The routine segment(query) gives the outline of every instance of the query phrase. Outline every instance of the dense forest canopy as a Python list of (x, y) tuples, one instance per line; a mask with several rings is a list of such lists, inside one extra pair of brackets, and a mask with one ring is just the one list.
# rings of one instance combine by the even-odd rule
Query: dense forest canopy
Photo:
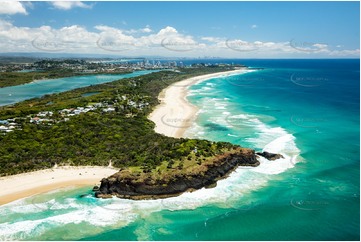
[[(21, 102), (17, 104), (0, 108), (0, 120), (11, 119), (21, 127), (12, 132), (0, 134), (0, 172), (1, 176), (48, 168), (56, 165), (108, 165), (111, 160), (113, 166), (121, 168), (131, 166), (144, 171), (149, 171), (165, 164), (169, 167), (181, 167), (185, 161), (193, 160), (198, 162), (232, 148), (237, 147), (229, 143), (213, 142), (204, 140), (171, 138), (154, 132), (154, 123), (146, 118), (159, 102), (157, 98), (161, 90), (172, 83), (192, 76), (228, 70), (228, 67), (204, 67), (180, 69), (180, 72), (164, 71), (134, 78), (130, 78), (98, 85), (46, 96)], [(99, 103), (113, 108), (114, 112), (105, 112), (103, 108), (97, 108), (89, 112), (70, 117), (66, 119), (59, 112), (64, 109), (83, 107)], [(44, 111), (49, 111), (53, 112), (49, 122), (37, 123), (30, 122), (31, 118)], [(86, 93), (95, 93), (85, 97)], [(193, 152), (196, 146), (198, 152)]]

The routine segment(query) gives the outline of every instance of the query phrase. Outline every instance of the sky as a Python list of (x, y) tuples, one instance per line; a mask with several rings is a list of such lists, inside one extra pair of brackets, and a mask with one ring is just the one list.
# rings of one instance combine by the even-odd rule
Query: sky
[(352, 2), (100, 2), (61, 1), (45, 2), (24, 2), (1, 0), (0, 5), (0, 52), (37, 52), (60, 53), (99, 54), (117, 55), (126, 57), (145, 56), (186, 57), (258, 58), (360, 58), (360, 2)]

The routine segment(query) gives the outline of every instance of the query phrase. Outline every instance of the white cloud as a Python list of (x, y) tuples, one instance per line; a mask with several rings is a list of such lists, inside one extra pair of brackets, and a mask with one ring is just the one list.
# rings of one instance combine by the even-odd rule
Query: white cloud
[(183, 42), (192, 40), (190, 36), (185, 36), (181, 34), (179, 34), (177, 30), (170, 26), (168, 26), (158, 31), (158, 33), (151, 34), (147, 35), (144, 35), (139, 38), (139, 41), (148, 46), (158, 46), (162, 44), (162, 42), (171, 40)]
[(96, 29), (100, 31), (96, 39), (96, 44), (100, 51), (104, 50), (107, 51), (117, 52), (124, 51), (134, 50), (139, 44), (134, 37), (130, 35), (125, 33), (126, 31), (111, 27), (102, 25), (98, 26), (95, 26)]
[(352, 56), (355, 57), (359, 57), (360, 55), (360, 49), (356, 49), (354, 50), (338, 50), (332, 51), (328, 54), (331, 56), (346, 57)]
[(325, 49), (329, 46), (327, 44), (323, 44), (318, 43), (314, 44), (313, 45), (313, 46), (319, 49)]
[(252, 27), (250, 28), (254, 29), (258, 27), (256, 24), (254, 24), (250, 26)]
[(168, 26), (163, 29), (159, 31), (158, 35), (164, 35), (171, 34), (169, 35), (178, 34), (178, 32), (175, 28)]
[(102, 32), (109, 32), (122, 33), (122, 30), (115, 28), (104, 25), (98, 25), (94, 27), (96, 29)]
[(217, 43), (225, 40), (223, 39), (225, 38), (211, 37), (203, 37), (200, 39), (210, 42)]
[(147, 26), (141, 29), (137, 29), (125, 30), (124, 32), (128, 34), (132, 34), (145, 33), (150, 33), (154, 31), (148, 26)]
[(198, 38), (180, 33), (173, 26), (167, 26), (157, 31), (153, 31), (149, 26), (136, 30), (126, 30), (103, 25), (94, 26), (94, 30), (88, 30), (84, 27), (76, 25), (67, 26), (57, 29), (46, 25), (35, 28), (14, 26), (11, 22), (0, 19), (0, 52), (37, 52), (41, 51), (48, 52), (81, 53), (114, 54), (133, 56), (151, 55), (176, 57), (181, 56), (187, 57), (210, 56), (214, 56), (234, 58), (275, 58), (320, 57), (358, 57), (360, 53), (359, 49), (354, 50), (350, 49), (337, 48), (331, 49), (329, 45), (325, 44), (317, 43), (289, 41), (282, 42), (262, 41), (249, 41), (242, 39), (228, 39), (220, 37), (209, 36)]
[(140, 32), (144, 33), (148, 33), (152, 32), (152, 29), (148, 26), (142, 29), (140, 29)]
[(18, 14), (27, 14), (27, 12), (23, 4), (18, 1), (10, 1), (6, 0), (8, 1), (0, 1), (0, 14), (5, 14), (9, 15)]
[(85, 8), (91, 8), (92, 6), (93, 5), (89, 5), (82, 3), (84, 2), (78, 1), (56, 1), (52, 2), (48, 2), (56, 8), (58, 9), (65, 10), (69, 10), (76, 7)]

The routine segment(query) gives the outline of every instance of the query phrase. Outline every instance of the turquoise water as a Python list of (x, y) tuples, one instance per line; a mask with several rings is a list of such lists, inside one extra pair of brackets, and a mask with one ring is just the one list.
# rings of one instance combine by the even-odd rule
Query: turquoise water
[(78, 88), (110, 82), (120, 79), (136, 77), (158, 71), (159, 70), (144, 70), (142, 71), (137, 71), (132, 73), (124, 74), (107, 74), (95, 75), (79, 76), (62, 78), (45, 80), (34, 80), (33, 82), (22, 85), (0, 88), (0, 106), (12, 104), (25, 100), (29, 99), (43, 96), (49, 94), (63, 92), (74, 89)]
[(36, 196), (14, 202), (0, 207), (0, 239), (37, 240), (246, 240), (359, 240), (360, 195), (359, 179), (360, 175), (359, 110), (359, 60), (244, 60), (238, 62), (255, 67), (266, 68), (235, 76), (211, 79), (190, 87), (189, 100), (200, 108), (196, 123), (186, 133), (191, 137), (228, 141), (255, 149), (282, 153), (286, 159), (271, 161), (261, 160), (261, 166), (254, 168), (239, 168), (225, 180), (219, 181), (217, 187), (184, 194), (178, 197), (151, 201), (132, 201), (119, 199), (97, 200), (91, 194), (91, 188), (74, 188)]

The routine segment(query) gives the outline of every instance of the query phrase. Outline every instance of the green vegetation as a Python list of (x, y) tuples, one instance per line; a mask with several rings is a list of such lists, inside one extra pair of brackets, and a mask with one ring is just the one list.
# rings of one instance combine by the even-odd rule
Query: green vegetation
[(0, 88), (10, 86), (14, 86), (29, 83), (36, 80), (47, 79), (52, 79), (64, 77), (68, 77), (78, 75), (71, 70), (62, 69), (58, 69), (58, 70), (49, 71), (43, 72), (45, 71), (39, 72), (4, 72), (0, 73)]
[[(49, 71), (27, 72), (0, 72), (0, 88), (6, 87), (9, 86), (13, 86), (20, 85), (32, 82), (37, 80), (48, 79), (53, 79), (67, 77), (85, 75), (90, 75), (89, 73), (80, 73), (70, 69), (60, 68), (56, 68), (58, 69), (53, 69)], [(112, 72), (111, 74), (122, 74), (129, 73), (129, 71), (125, 71), (121, 72), (117, 71), (119, 72)], [(107, 73), (103, 72), (93, 72), (95, 73), (91, 73), (91, 75), (97, 74), (109, 74), (107, 71)]]
[[(113, 166), (121, 168), (128, 167), (134, 167), (129, 171), (146, 173), (152, 170), (161, 174), (166, 169), (187, 169), (194, 163), (200, 164), (213, 156), (238, 147), (229, 143), (190, 139), (179, 139), (167, 137), (154, 132), (154, 123), (148, 120), (147, 117), (154, 107), (159, 103), (157, 98), (160, 91), (171, 83), (193, 76), (227, 70), (226, 68), (212, 67), (182, 69), (178, 72), (164, 71), (134, 78), (130, 78), (99, 85), (82, 88), (58, 94), (49, 95), (39, 98), (29, 100), (10, 106), (0, 107), (0, 119), (24, 117), (15, 121), (21, 124), (21, 129), (0, 136), (0, 175), (2, 176), (53, 167), (55, 163), (61, 165), (108, 165), (110, 160)], [(115, 112), (105, 112), (101, 108), (72, 117), (66, 123), (57, 111), (67, 108), (83, 107), (95, 103), (107, 103), (115, 108)], [(30, 123), (26, 115), (35, 114), (42, 111), (53, 111), (55, 122), (51, 125), (46, 123), (40, 124)], [(134, 105), (129, 105), (129, 101), (145, 104), (141, 107)], [(90, 92), (99, 93), (86, 97), (81, 96)]]

